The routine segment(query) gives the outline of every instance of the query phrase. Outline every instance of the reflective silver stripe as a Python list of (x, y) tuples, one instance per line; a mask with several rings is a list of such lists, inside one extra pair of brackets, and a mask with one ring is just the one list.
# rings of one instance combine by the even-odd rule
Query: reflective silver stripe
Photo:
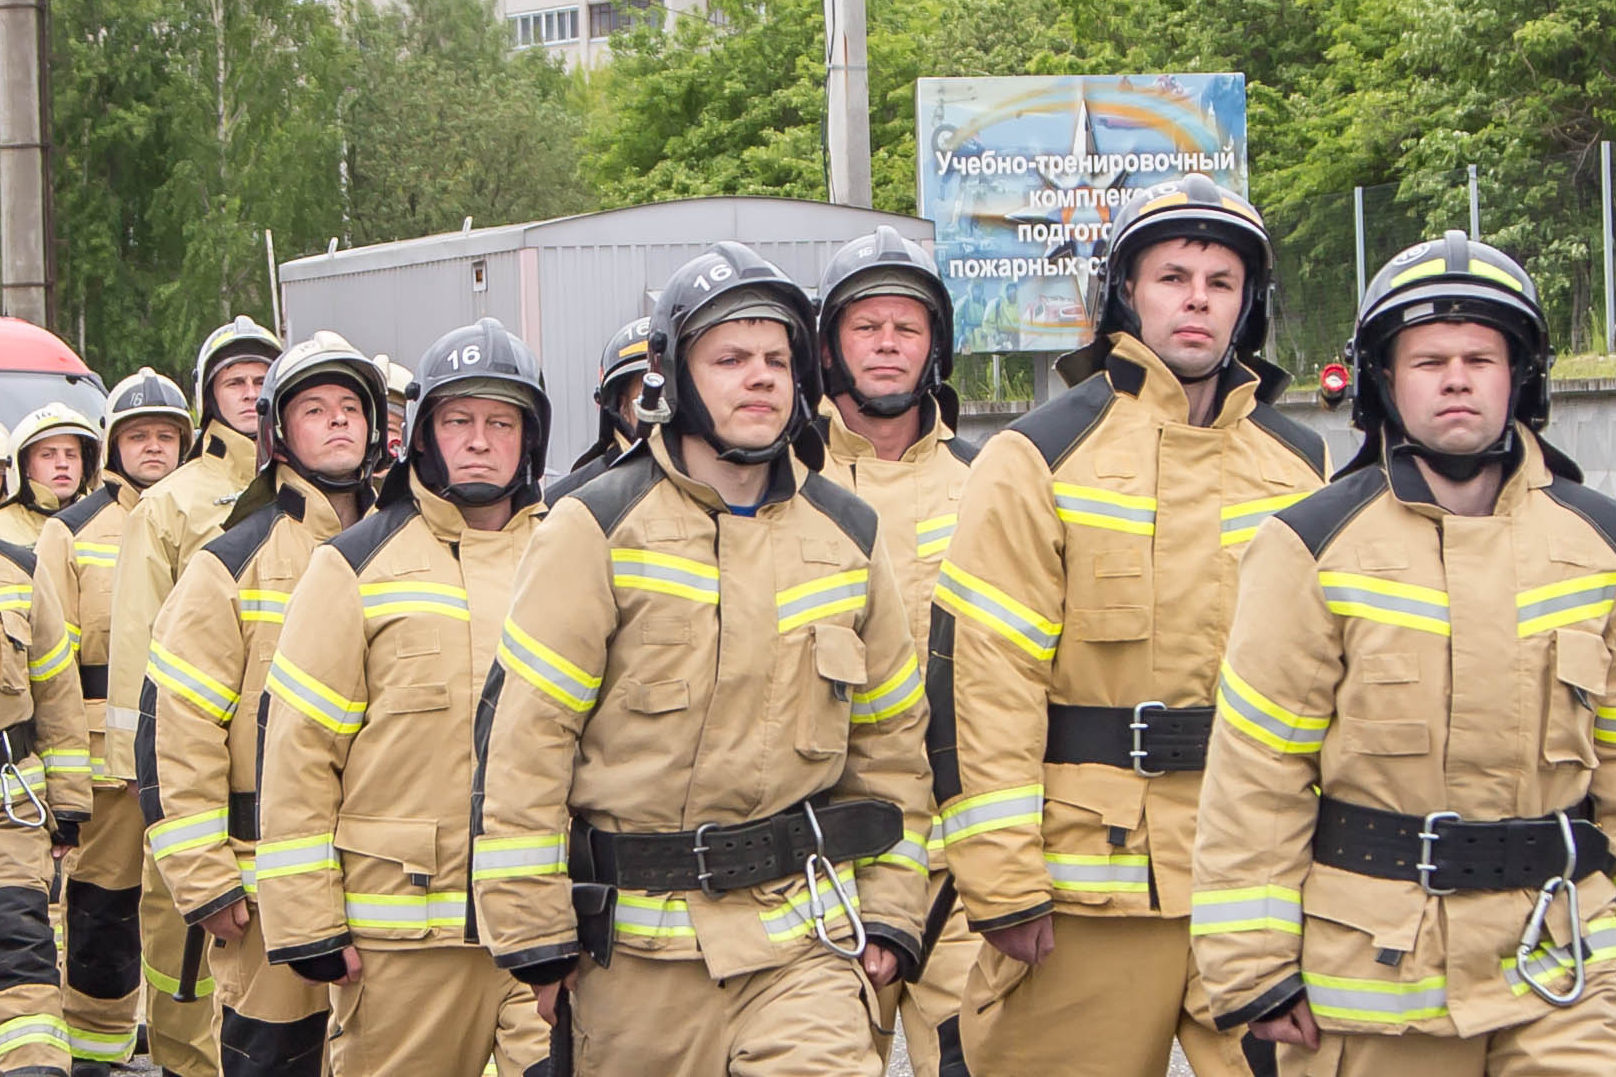
[(478, 879), (529, 876), (558, 873), (563, 869), (566, 857), (566, 844), (560, 835), (547, 835), (537, 838), (478, 838), (474, 844), (472, 864), (472, 879)]
[[(784, 907), (773, 913), (759, 913), (769, 941), (780, 942), (804, 935), (814, 930), (813, 921), (809, 911), (810, 895), (805, 886), (801, 891), (791, 896)], [(828, 879), (816, 875), (815, 891), (820, 896), (825, 908), (824, 918), (827, 924), (846, 918), (846, 912)], [(856, 909), (859, 905), (859, 898), (852, 868), (842, 868), (839, 874), (850, 901)]]
[(148, 833), (148, 841), (154, 859), (161, 859), (177, 851), (226, 841), (228, 837), (227, 813), (225, 809), (215, 809), (204, 813), (160, 822), (153, 826)]
[(462, 620), (469, 619), (469, 601), (463, 590), (447, 586), (441, 591), (424, 587), (416, 588), (401, 584), (367, 584), (360, 587), (362, 606), (366, 617), (378, 617), (395, 613), (418, 612), (441, 612)]
[(949, 605), (960, 604), (977, 612), (983, 621), (1037, 657), (1046, 659), (1052, 656), (1060, 634), (1060, 626), (1050, 622), (1048, 629), (1022, 615), (972, 583), (973, 578), (945, 560), (936, 584), (937, 594)]
[(1042, 822), (1043, 788), (1035, 785), (996, 791), (956, 801), (942, 812), (942, 822), (945, 845), (982, 832), (1026, 824), (1038, 825)]
[(1316, 1014), (1339, 1018), (1373, 1023), (1396, 1024), (1445, 1016), (1448, 1012), (1444, 976), (1436, 976), (1412, 983), (1384, 982), (1317, 975), (1304, 972), (1303, 977), (1309, 1003)]
[(261, 842), (256, 849), (256, 873), (258, 878), (266, 879), (324, 869), (341, 870), (332, 835), (324, 834), (281, 842)]
[(1221, 675), (1217, 699), (1220, 716), (1244, 732), (1281, 752), (1299, 754), (1319, 751), (1329, 728), (1329, 720), (1294, 714), (1277, 706), (1243, 683), (1226, 665)]
[(1616, 598), (1616, 585), (1599, 586), (1530, 603), (1518, 608), (1518, 623), (1525, 623), (1550, 614), (1610, 602)]
[(1594, 729), (1594, 736), (1597, 741), (1609, 744), (1616, 744), (1616, 708), (1611, 708), (1600, 706), (1597, 711)]
[(538, 652), (543, 645), (527, 637), (507, 618), (502, 635), (500, 645), (516, 667), (514, 671), (543, 691), (556, 697), (572, 709), (582, 712), (590, 710), (596, 701), (601, 681), (598, 677), (587, 677), (583, 670), (546, 648), (547, 655)]
[[(1616, 919), (1600, 918), (1588, 924), (1589, 931), (1585, 938), (1586, 947), (1585, 962), (1590, 965), (1616, 958)], [(1527, 962), (1527, 971), (1541, 983), (1548, 982), (1550, 975), (1570, 972), (1574, 964), (1571, 952), (1566, 948), (1555, 946), (1541, 946)], [(1510, 955), (1501, 962), (1505, 979), (1516, 996), (1524, 994), (1531, 989), (1521, 974), (1514, 957)]]
[(1054, 853), (1045, 853), (1045, 863), (1055, 889), (1091, 892), (1146, 892), (1149, 885), (1149, 861), (1147, 856), (1134, 854), (1105, 854), (1092, 856)]
[(199, 676), (200, 672), (153, 640), (149, 652), (148, 673), (157, 683), (196, 704), (222, 722), (228, 722), (233, 716), (239, 701), (239, 695), (213, 679)]
[(0, 779), (0, 786), (6, 794), (15, 797), (25, 796), (24, 785), (38, 793), (46, 788), (45, 771), (43, 765), (36, 764), (19, 768), (23, 780), (20, 784), (9, 770)]
[(91, 760), (88, 752), (76, 752), (56, 750), (46, 750), (39, 753), (47, 773), (92, 773)]
[(852, 696), (851, 719), (854, 723), (866, 724), (881, 721), (902, 712), (922, 698), (923, 690), (919, 675), (917, 658), (912, 654), (895, 675), (868, 693), (854, 691)]
[(133, 1055), (137, 1037), (134, 1029), (125, 1034), (103, 1034), (80, 1029), (67, 1025), (66, 1030), (73, 1058), (112, 1063), (124, 1062)]
[(910, 868), (923, 872), (928, 870), (928, 858), (926, 844), (911, 832), (905, 831), (903, 838), (890, 849), (876, 857), (858, 861), (860, 865), (871, 863), (887, 863)]
[(123, 732), (133, 733), (138, 730), (139, 715), (137, 709), (113, 706), (109, 705), (106, 710), (105, 726), (108, 731), (115, 730)]
[(614, 923), (617, 931), (630, 935), (659, 938), (688, 937), (692, 938), (696, 935), (694, 925), (689, 915), (687, 903), (684, 899), (647, 897), (627, 892), (619, 892), (614, 915)]
[(717, 567), (677, 556), (636, 549), (614, 549), (612, 553), (613, 585), (646, 590), (682, 597), (707, 604), (716, 604), (720, 593)]
[(466, 920), (466, 894), (462, 892), (445, 892), (418, 896), (412, 895), (345, 894), (346, 920), (351, 927), (408, 930), (413, 929), (426, 930), (437, 927), (463, 927)]
[(1299, 892), (1283, 887), (1267, 885), (1234, 889), (1195, 892), (1192, 896), (1191, 936), (1262, 930), (1274, 930), (1297, 935), (1301, 934), (1302, 914)]
[(0, 1024), (0, 1057), (26, 1044), (45, 1044), (56, 1047), (65, 1052), (70, 1050), (68, 1028), (60, 1018), (42, 1015), (25, 1015)]
[(1324, 598), (1329, 602), (1360, 604), (1396, 612), (1401, 612), (1445, 622), (1449, 620), (1448, 607), (1407, 597), (1389, 595), (1354, 587), (1342, 586), (1328, 586), (1323, 588)]

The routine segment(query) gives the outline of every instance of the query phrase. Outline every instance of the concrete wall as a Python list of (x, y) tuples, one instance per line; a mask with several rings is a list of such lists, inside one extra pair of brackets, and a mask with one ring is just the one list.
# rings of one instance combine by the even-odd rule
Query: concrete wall
[[(1553, 397), (1550, 423), (1545, 438), (1580, 463), (1588, 486), (1616, 497), (1616, 379), (1568, 381), (1560, 384)], [(1345, 405), (1333, 412), (1318, 406), (1312, 393), (1287, 393), (1278, 406), (1284, 413), (1318, 431), (1324, 437), (1336, 467), (1346, 462), (1358, 447), (1362, 437), (1349, 426), (1350, 408)], [(962, 409), (961, 433), (979, 443), (1029, 409), (1025, 402), (997, 403), (967, 402)]]

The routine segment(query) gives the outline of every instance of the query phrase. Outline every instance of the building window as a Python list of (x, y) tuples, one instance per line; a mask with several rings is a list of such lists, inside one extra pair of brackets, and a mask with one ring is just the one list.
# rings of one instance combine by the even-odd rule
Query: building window
[(580, 8), (573, 7), (510, 16), (513, 47), (521, 49), (539, 45), (557, 45), (576, 42), (580, 35)]
[(615, 0), (615, 2), (597, 2), (589, 4), (590, 35), (591, 39), (603, 39), (618, 31), (627, 31), (636, 26), (654, 23), (658, 16), (650, 12), (650, 0)]

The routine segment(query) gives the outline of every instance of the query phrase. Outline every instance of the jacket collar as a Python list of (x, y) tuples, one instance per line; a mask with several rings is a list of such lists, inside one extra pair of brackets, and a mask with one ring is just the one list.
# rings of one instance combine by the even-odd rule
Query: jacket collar
[(142, 491), (132, 483), (125, 480), (122, 476), (113, 474), (104, 480), (103, 485), (108, 491), (112, 499), (121, 507), (127, 511), (131, 511), (139, 501)]
[(222, 461), (228, 475), (239, 489), (248, 485), (256, 475), (257, 450), (256, 441), (239, 433), (222, 421), (214, 419), (206, 424), (199, 439), (196, 456), (216, 458)]
[[(1112, 336), (1113, 346), (1105, 361), (1106, 374), (1115, 392), (1135, 398), (1168, 421), (1188, 425), (1189, 401), (1183, 385), (1162, 360), (1148, 347), (1132, 335), (1119, 333)], [(1257, 402), (1258, 376), (1241, 363), (1235, 362), (1226, 367), (1220, 377), (1210, 428), (1230, 428), (1250, 414)]]
[[(412, 467), (408, 470), (409, 490), (418, 511), (435, 538), (446, 545), (457, 546), (469, 529), (458, 506), (434, 493), (425, 486)], [(545, 510), (543, 502), (536, 498), (529, 500), (519, 493), (513, 499), (513, 515), (500, 531), (510, 532), (526, 524), (529, 517), (543, 514)]]
[[(656, 462), (674, 485), (710, 512), (729, 512), (729, 506), (712, 486), (690, 477), (685, 470), (676, 435), (670, 439), (664, 437), (665, 428), (660, 426), (653, 430), (648, 440), (648, 448)], [(788, 501), (797, 491), (799, 481), (795, 469), (793, 453), (788, 450), (767, 465), (771, 469), (763, 503), (764, 507)]]
[[(1493, 515), (1515, 515), (1527, 502), (1530, 491), (1550, 485), (1554, 478), (1536, 436), (1520, 422), (1514, 422), (1516, 453), (1513, 460), (1505, 463), (1507, 471), (1494, 506)], [(1407, 452), (1393, 453), (1386, 443), (1387, 435), (1382, 431), (1382, 447), (1379, 465), (1385, 471), (1392, 494), (1405, 507), (1421, 515), (1434, 518), (1450, 515), (1449, 511), (1438, 504), (1423, 474), (1418, 467), (1413, 456)]]
[[(819, 407), (820, 416), (828, 422), (825, 431), (828, 452), (833, 459), (852, 460), (875, 457), (875, 448), (865, 437), (851, 430), (846, 424), (839, 410), (829, 398), (822, 398)], [(940, 447), (941, 443), (954, 437), (954, 433), (939, 417), (937, 403), (929, 394), (917, 406), (920, 410), (920, 436), (899, 458), (905, 462), (914, 462), (928, 458)]]

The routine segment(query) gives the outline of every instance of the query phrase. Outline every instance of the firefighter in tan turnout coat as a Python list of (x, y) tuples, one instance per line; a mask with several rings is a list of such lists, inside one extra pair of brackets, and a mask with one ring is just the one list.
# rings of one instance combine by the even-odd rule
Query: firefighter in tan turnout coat
[(210, 957), (215, 980), (215, 1025), (224, 1077), (320, 1077), (329, 1011), (328, 989), (266, 962), (261, 922), (257, 914), (258, 750), (266, 677), (291, 592), (317, 545), (357, 521), (372, 499), (370, 473), (385, 448), (386, 382), (382, 368), (334, 332), (321, 331), (287, 350), (270, 366), (260, 399), (257, 444), (260, 473), (239, 500), (224, 532), (188, 563), (154, 627), (136, 756), (153, 857), (186, 924), (204, 927), (214, 942)]
[(86, 710), (94, 793), (94, 816), (82, 829), (80, 850), (69, 861), (63, 896), (66, 907), (64, 1009), (77, 1077), (108, 1074), (112, 1064), (127, 1061), (136, 1046), (141, 981), (139, 915), (145, 831), (133, 785), (107, 773), (105, 721), (113, 571), (126, 520), (144, 490), (174, 470), (192, 443), (194, 427), (190, 410), (178, 385), (147, 367), (116, 384), (106, 402), (101, 487), (46, 521), (35, 550), (41, 573), (50, 578), (74, 644)]
[[(152, 629), (164, 601), (191, 557), (220, 533), (236, 499), (255, 474), (256, 403), (269, 362), (283, 350), (275, 335), (243, 315), (211, 332), (198, 352), (194, 402), (201, 416), (202, 429), (186, 463), (144, 493), (128, 517), (114, 569), (112, 599), (115, 614), (109, 647), (106, 751), (108, 776), (137, 781), (134, 746)], [(173, 1001), (180, 984), (185, 927), (150, 855), (143, 870), (140, 918), (147, 1021), (153, 1062), (183, 1077), (216, 1077), (219, 1063), (211, 1031), (211, 1005)], [(205, 999), (214, 987), (204, 960), (196, 994)]]
[[(829, 261), (819, 286), (820, 349), (827, 396), (818, 425), (828, 447), (823, 475), (867, 501), (879, 516), (925, 676), (932, 593), (941, 561), (957, 523), (958, 505), (976, 448), (950, 429), (959, 408), (948, 379), (952, 370), (952, 303), (929, 255), (887, 225), (848, 243)], [(901, 1013), (909, 1059), (917, 1077), (961, 1077), (965, 1072), (958, 1031), (959, 999), (981, 940), (967, 929), (963, 912), (945, 881), (939, 822), (935, 819), (927, 840), (932, 904), (948, 903), (931, 915), (947, 916), (918, 983), (897, 983), (881, 993), (883, 1026)]]
[(491, 318), (437, 340), (417, 365), (405, 426), (406, 462), (390, 471), (376, 514), (317, 550), (291, 600), (270, 669), (257, 868), (267, 956), (312, 981), (336, 982), (332, 1068), (337, 1077), (416, 1073), (460, 1077), (480, 1075), (492, 1053), (500, 1077), (539, 1077), (547, 1073), (548, 1035), (529, 988), (499, 969), (477, 938), (469, 891), (473, 856), (469, 831), (475, 705), (494, 657), (517, 566), (542, 513), (536, 480), (542, 475), (550, 411), (532, 351)]
[(640, 408), (660, 421), (650, 438), (551, 510), (524, 562), (479, 721), (483, 759), (473, 875), (483, 937), (502, 966), (535, 985), (548, 1014), (563, 980), (574, 992), (571, 1038), (579, 1074), (880, 1074), (870, 1026), (875, 987), (916, 969), (925, 896), (929, 782), (922, 737), (927, 707), (901, 595), (873, 510), (848, 492), (797, 466), (789, 447), (804, 436), (820, 393), (811, 309), (801, 289), (743, 245), (722, 242), (675, 271), (652, 313), (650, 386)]
[[(1259, 519), (1319, 487), (1327, 466), (1321, 440), (1269, 406), (1284, 377), (1252, 356), (1265, 334), (1273, 256), (1261, 221), (1249, 204), (1200, 175), (1142, 191), (1119, 215), (1095, 297), (1096, 343), (1062, 360), (1063, 373), (1098, 364), (1099, 371), (989, 441), (974, 465), (960, 509), (960, 523), (938, 577), (932, 634), (933, 757), (940, 789), (954, 788), (941, 810), (946, 853), (971, 923), (987, 940), (967, 986), (961, 1019), (966, 1057), (974, 1074), (1162, 1075), (1176, 1034), (1202, 1077), (1250, 1072), (1239, 1029), (1216, 1032), (1190, 949), (1190, 854), (1218, 665), (1233, 604), (1237, 563)], [(957, 772), (947, 753), (957, 731)]]
[(1263, 524), (1246, 559), (1219, 697), (1195, 856), (1194, 943), (1220, 1027), (1250, 1022), (1254, 1033), (1279, 1041), (1281, 1074), (1453, 1077), (1616, 1073), (1616, 910), (1607, 837), (1616, 800), (1616, 710), (1612, 703), (1611, 648), (1616, 642), (1616, 503), (1580, 485), (1580, 471), (1534, 433), (1548, 420), (1549, 341), (1532, 280), (1502, 252), (1453, 231), (1396, 255), (1367, 288), (1351, 347), (1357, 365), (1355, 421), (1367, 438), (1363, 451), (1329, 488)]

